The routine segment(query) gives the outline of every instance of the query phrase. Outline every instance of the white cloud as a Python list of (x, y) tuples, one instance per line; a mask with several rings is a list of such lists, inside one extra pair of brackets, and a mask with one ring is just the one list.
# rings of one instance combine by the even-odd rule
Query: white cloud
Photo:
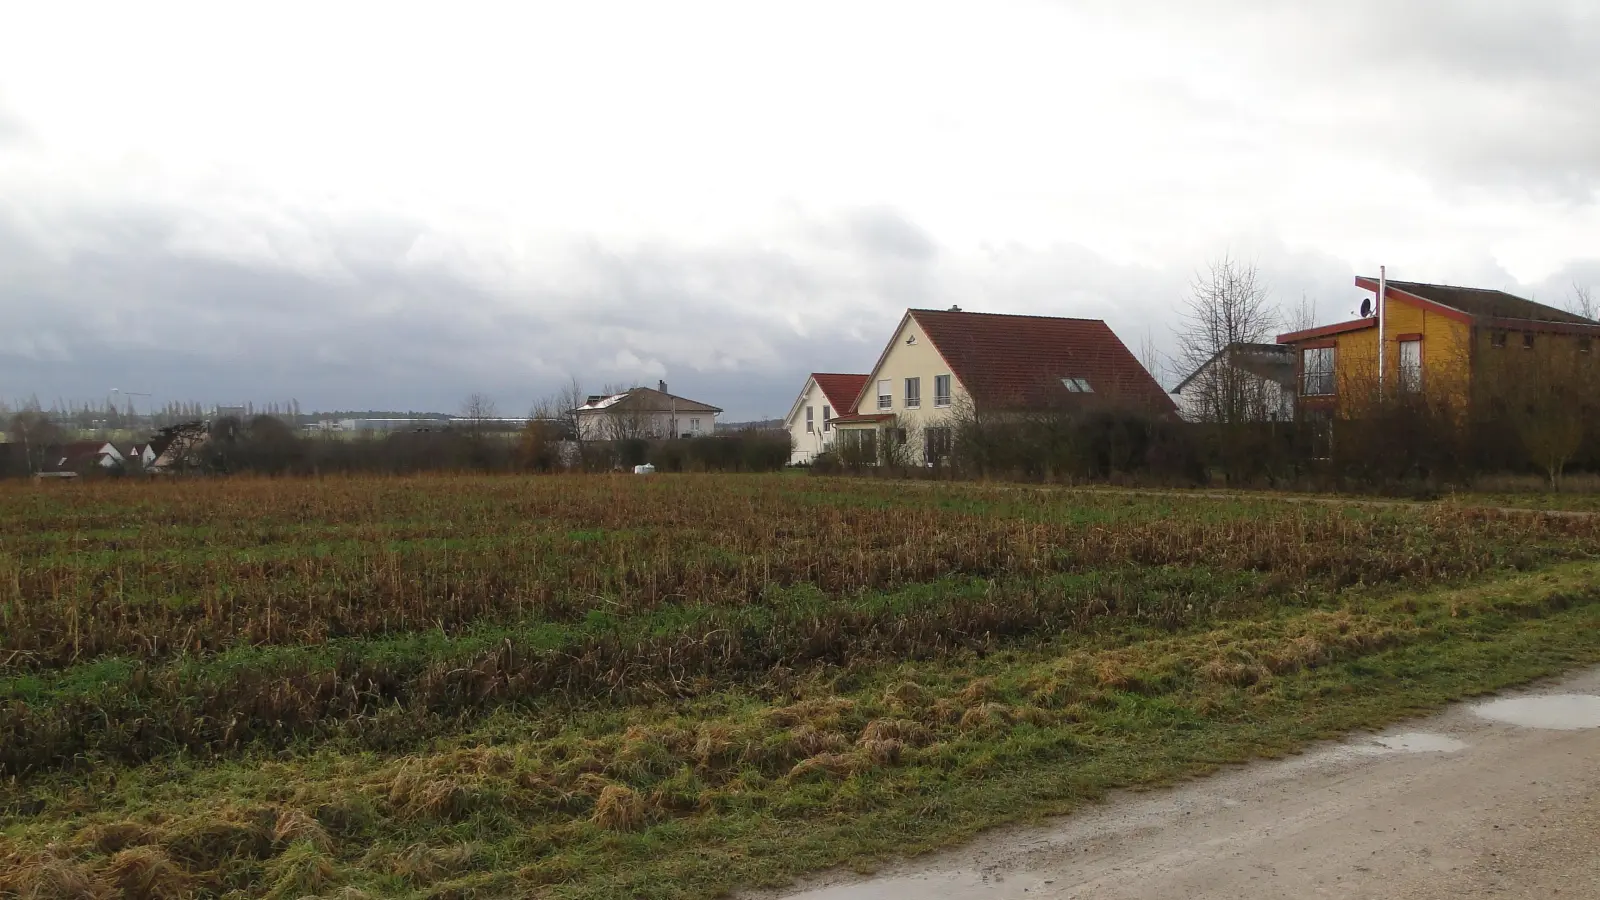
[[(1131, 345), (1146, 333), (1163, 342), (1191, 271), (1224, 250), (1258, 261), (1285, 303), (1312, 295), (1326, 318), (1341, 315), (1354, 293), (1349, 276), (1387, 263), (1396, 276), (1535, 290), (1586, 272), (1600, 233), (1600, 122), (1590, 110), (1600, 83), (1600, 21), (1586, 4), (1359, 0), (1288, 5), (1261, 0), (1017, 1), (825, 0), (787, 7), (716, 0), (434, 7), (286, 1), (254, 12), (208, 3), (16, 4), (0, 37), (0, 221), (12, 243), (0, 257), (0, 314), (39, 331), (0, 348), (3, 383), (51, 395), (107, 380), (47, 361), (125, 369), (164, 349), (173, 392), (297, 390), (309, 405), (421, 405), (486, 387), (527, 397), (574, 371), (594, 383), (636, 377), (685, 381), (740, 415), (781, 411), (806, 370), (864, 368), (905, 305), (930, 305), (1106, 317)], [(285, 347), (306, 349), (300, 365), (265, 361)]]

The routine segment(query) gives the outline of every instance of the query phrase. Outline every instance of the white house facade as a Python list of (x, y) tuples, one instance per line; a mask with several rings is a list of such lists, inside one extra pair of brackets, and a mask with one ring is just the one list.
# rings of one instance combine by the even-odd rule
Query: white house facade
[(599, 441), (633, 439), (657, 439), (704, 436), (714, 434), (717, 416), (723, 412), (720, 408), (666, 393), (664, 383), (660, 389), (638, 388), (619, 394), (589, 396), (585, 404), (574, 411), (579, 439), (585, 441)]
[(840, 449), (870, 447), (868, 458), (888, 459), (890, 447), (900, 463), (930, 465), (951, 455), (957, 427), (964, 417), (1117, 407), (1168, 417), (1176, 412), (1171, 398), (1102, 320), (966, 312), (955, 306), (947, 310), (910, 309), (904, 314), (891, 339), (858, 392), (851, 413), (831, 421)]
[(853, 413), (838, 424), (848, 440), (866, 440), (878, 445), (885, 440), (903, 444), (907, 463), (926, 464), (950, 452), (956, 409), (967, 406), (968, 392), (914, 314), (907, 313), (857, 395)]
[(1181, 415), (1187, 422), (1220, 421), (1289, 422), (1294, 420), (1297, 389), (1296, 363), (1293, 348), (1275, 344), (1237, 343), (1223, 349), (1187, 377), (1172, 391)]
[(785, 420), (785, 426), (791, 438), (791, 465), (807, 465), (819, 454), (833, 447), (835, 435), (834, 420), (852, 410), (857, 395), (868, 378), (866, 374), (811, 373)]

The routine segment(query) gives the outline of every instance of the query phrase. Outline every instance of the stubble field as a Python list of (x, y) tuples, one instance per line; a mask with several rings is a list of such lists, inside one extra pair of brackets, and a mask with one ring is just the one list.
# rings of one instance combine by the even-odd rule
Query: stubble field
[(0, 486), (0, 897), (698, 897), (943, 844), (999, 822), (1067, 811), (1114, 788), (1165, 783), (1600, 658), (1600, 518), (1498, 512), (1459, 505), (1391, 508), (769, 476), (434, 478), (224, 481)]

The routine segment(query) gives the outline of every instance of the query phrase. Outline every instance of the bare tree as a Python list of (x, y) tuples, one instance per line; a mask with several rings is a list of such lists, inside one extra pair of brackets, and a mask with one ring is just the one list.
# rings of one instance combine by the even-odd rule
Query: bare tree
[(1284, 320), (1287, 324), (1289, 330), (1295, 332), (1309, 330), (1318, 326), (1318, 321), (1315, 301), (1302, 291), (1300, 301), (1283, 316)]
[(183, 472), (201, 466), (200, 450), (210, 438), (210, 431), (203, 421), (196, 420), (170, 425), (160, 429), (151, 441), (156, 449), (158, 468), (171, 472)]
[(36, 408), (24, 410), (13, 415), (7, 430), (10, 441), (22, 447), (24, 470), (29, 474), (40, 472), (46, 467), (48, 451), (63, 441), (63, 432), (47, 414)]
[(1150, 375), (1159, 383), (1164, 383), (1163, 374), (1163, 366), (1160, 354), (1156, 346), (1151, 329), (1147, 326), (1140, 340), (1139, 351), (1139, 358), (1141, 363)]
[(605, 438), (613, 441), (640, 439), (652, 436), (653, 417), (651, 413), (641, 410), (628, 398), (624, 398), (606, 409), (604, 414), (603, 431)]
[(1184, 371), (1195, 374), (1183, 389), (1189, 405), (1203, 421), (1234, 425), (1254, 418), (1264, 400), (1261, 380), (1233, 361), (1233, 351), (1242, 344), (1266, 343), (1274, 337), (1280, 318), (1270, 302), (1257, 268), (1225, 255), (1209, 264), (1207, 271), (1196, 275), (1187, 301), (1183, 326), (1176, 333), (1178, 348), (1177, 362)]
[[(654, 414), (641, 408), (637, 398), (624, 396), (605, 409), (600, 427), (604, 439), (615, 441), (639, 439), (651, 437), (654, 423)], [(625, 385), (618, 383), (608, 383), (602, 389), (602, 395), (608, 398), (629, 394), (638, 387), (637, 383)]]
[(461, 408), (461, 417), (468, 421), (471, 432), (477, 434), (482, 432), (486, 423), (497, 418), (498, 414), (495, 402), (485, 394), (474, 392), (463, 401)]
[(1572, 295), (1569, 301), (1569, 307), (1570, 311), (1585, 318), (1595, 320), (1600, 313), (1600, 306), (1594, 298), (1590, 287), (1574, 282), (1571, 289)]
[(572, 377), (556, 393), (540, 402), (547, 410), (549, 418), (557, 424), (562, 435), (569, 439), (575, 439), (579, 437), (578, 409), (586, 403), (587, 397), (581, 384), (576, 377)]

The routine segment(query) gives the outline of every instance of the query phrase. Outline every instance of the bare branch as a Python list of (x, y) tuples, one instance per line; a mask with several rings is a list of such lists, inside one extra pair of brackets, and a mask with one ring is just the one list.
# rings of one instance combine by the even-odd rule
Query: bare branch
[(1600, 310), (1589, 286), (1574, 282), (1571, 288), (1572, 296), (1569, 301), (1569, 309), (1574, 313), (1588, 319), (1595, 320)]
[(1178, 349), (1176, 361), (1181, 370), (1195, 375), (1184, 388), (1186, 404), (1201, 420), (1233, 424), (1251, 419), (1256, 408), (1269, 397), (1257, 397), (1260, 379), (1254, 378), (1228, 358), (1240, 345), (1272, 342), (1279, 325), (1279, 313), (1270, 303), (1257, 268), (1224, 255), (1210, 264), (1207, 271), (1196, 275), (1185, 308), (1184, 324), (1176, 334)]

